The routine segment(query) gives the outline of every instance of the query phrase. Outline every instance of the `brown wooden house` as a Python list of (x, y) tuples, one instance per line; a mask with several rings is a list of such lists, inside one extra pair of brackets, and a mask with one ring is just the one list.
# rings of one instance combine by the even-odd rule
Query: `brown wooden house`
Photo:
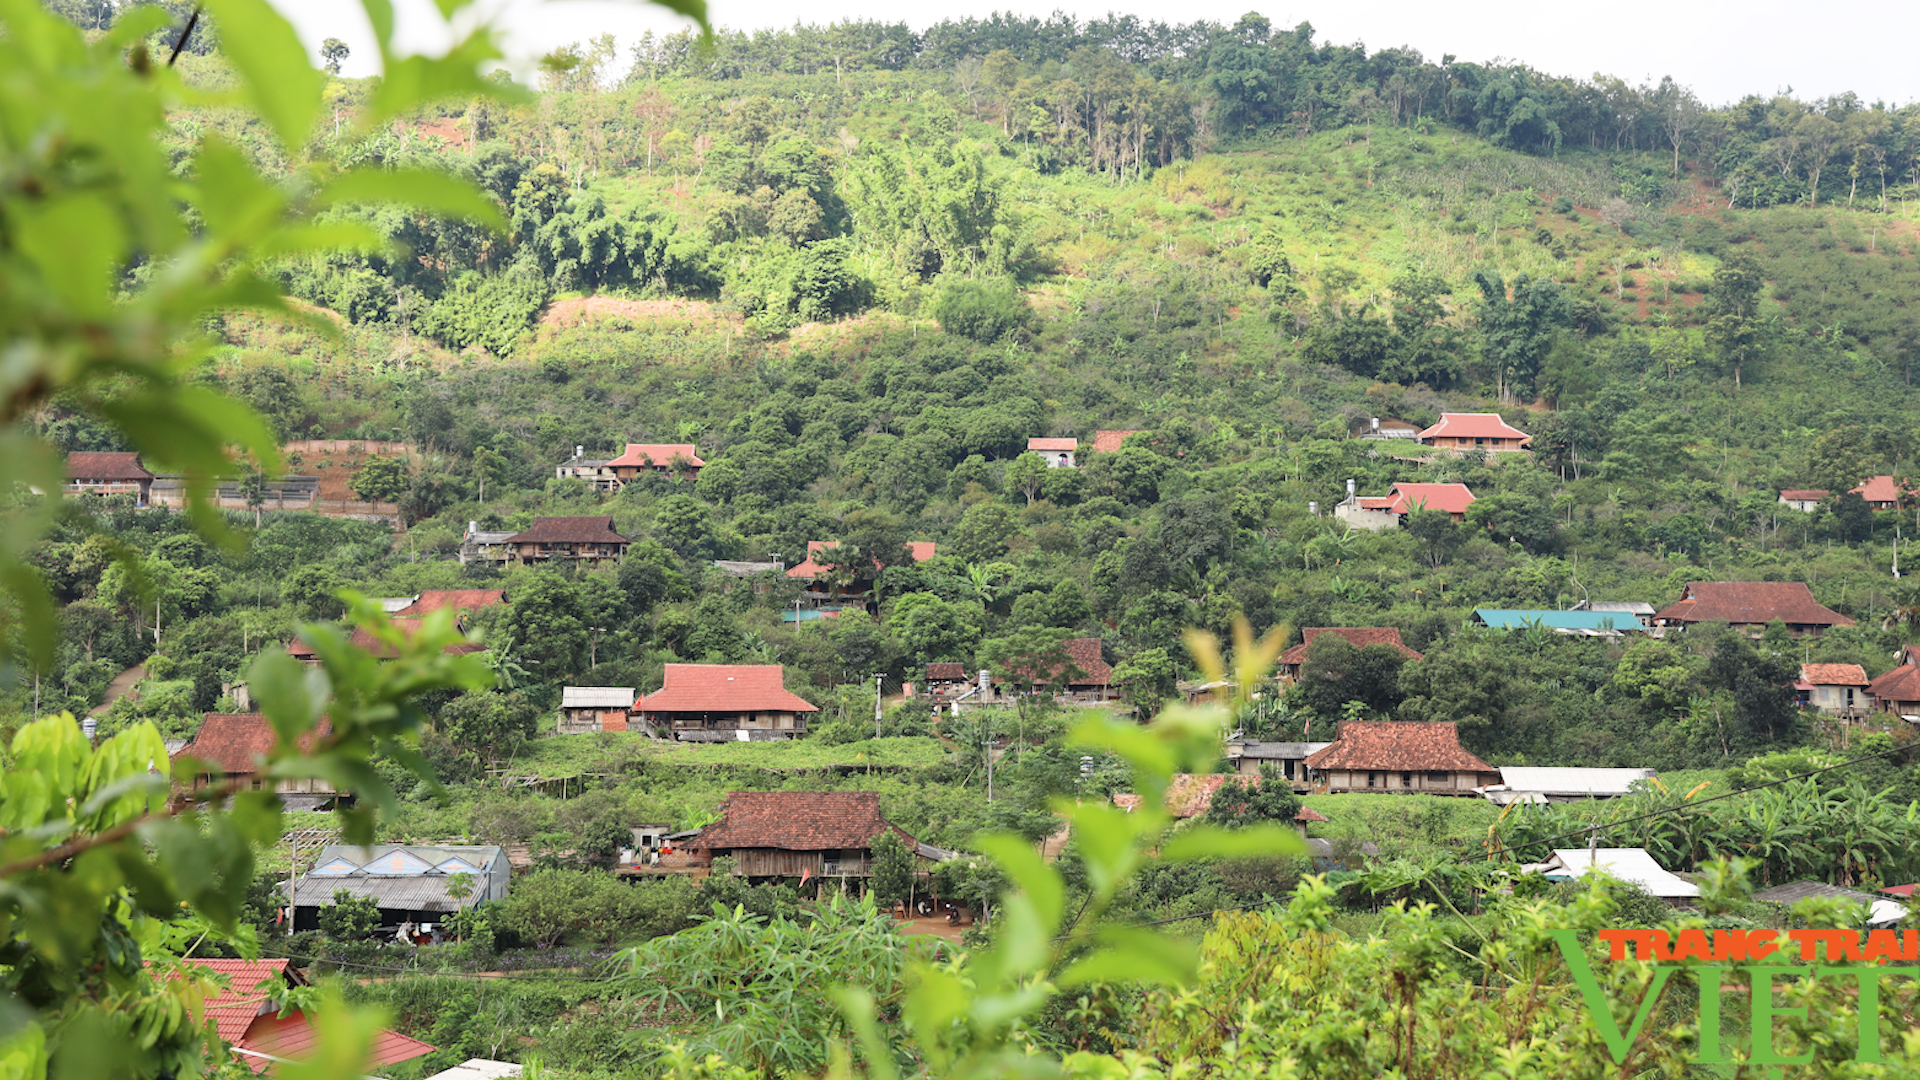
[(1421, 793), (1472, 796), (1475, 788), (1501, 782), (1498, 771), (1460, 746), (1454, 722), (1374, 722), (1351, 721), (1339, 723), (1336, 742), (1305, 760), (1327, 792)]
[(1422, 660), (1424, 655), (1404, 645), (1398, 627), (1308, 627), (1303, 629), (1303, 641), (1285, 651), (1279, 659), (1278, 664), (1281, 675), (1286, 678), (1297, 679), (1308, 658), (1310, 647), (1316, 638), (1323, 634), (1332, 634), (1344, 639), (1356, 649), (1377, 645), (1387, 646), (1399, 651), (1408, 661)]
[[(271, 781), (263, 771), (263, 763), (278, 741), (278, 734), (262, 713), (230, 714), (206, 713), (198, 733), (170, 759), (181, 764), (193, 758), (199, 767), (192, 773), (182, 775), (176, 767), (174, 781), (194, 791), (231, 779), (238, 782), (239, 790), (272, 790), (284, 796), (310, 796), (305, 802), (326, 801), (341, 796), (330, 780), (312, 777)], [(303, 750), (330, 735), (330, 723), (323, 717), (314, 731), (300, 739)]]
[(1522, 451), (1528, 449), (1532, 436), (1508, 424), (1498, 413), (1443, 413), (1439, 423), (1419, 432), (1415, 437), (1419, 443), (1440, 448), (1463, 450)]
[(1900, 664), (1870, 682), (1867, 691), (1875, 709), (1904, 716), (1920, 716), (1920, 646), (1906, 646), (1902, 651)]
[(818, 710), (816, 706), (785, 689), (782, 665), (666, 664), (661, 689), (640, 699), (632, 708), (652, 736), (690, 742), (759, 741), (794, 738), (807, 732), (804, 715)]
[(1831, 627), (1854, 627), (1856, 621), (1818, 603), (1804, 582), (1689, 582), (1681, 599), (1653, 616), (1654, 628), (1680, 628), (1699, 623), (1724, 622), (1757, 638), (1773, 620), (1782, 621), (1793, 635), (1819, 636)]
[(142, 505), (148, 502), (154, 475), (143, 467), (137, 452), (90, 452), (77, 451), (68, 453), (65, 492), (69, 494), (133, 494)]
[(615, 532), (611, 516), (537, 517), (528, 529), (508, 537), (505, 543), (508, 560), (525, 564), (553, 561), (595, 563), (607, 560), (618, 561), (631, 541)]
[(690, 851), (709, 859), (727, 857), (734, 859), (734, 873), (750, 878), (866, 878), (872, 874), (872, 842), (883, 833), (892, 832), (912, 850), (920, 848), (915, 839), (881, 817), (877, 792), (731, 792), (721, 807), (722, 822), (707, 828), (684, 845)]

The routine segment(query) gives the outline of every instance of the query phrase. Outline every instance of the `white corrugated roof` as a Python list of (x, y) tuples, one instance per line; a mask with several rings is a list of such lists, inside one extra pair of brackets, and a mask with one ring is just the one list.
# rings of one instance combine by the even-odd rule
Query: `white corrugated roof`
[(1655, 771), (1651, 769), (1555, 767), (1501, 767), (1500, 772), (1504, 786), (1513, 792), (1538, 792), (1551, 795), (1623, 796), (1629, 793), (1634, 782), (1653, 778)]
[(509, 1080), (523, 1075), (523, 1065), (486, 1059), (470, 1059), (462, 1064), (432, 1075), (425, 1080)]
[(633, 687), (577, 687), (569, 686), (563, 688), (562, 708), (581, 708), (630, 709), (637, 698)]
[(1596, 869), (1620, 880), (1638, 885), (1654, 896), (1665, 898), (1698, 897), (1698, 887), (1666, 871), (1643, 849), (1599, 849), (1591, 851), (1583, 849), (1556, 849), (1549, 865), (1557, 864), (1560, 871), (1575, 878), (1581, 878)]

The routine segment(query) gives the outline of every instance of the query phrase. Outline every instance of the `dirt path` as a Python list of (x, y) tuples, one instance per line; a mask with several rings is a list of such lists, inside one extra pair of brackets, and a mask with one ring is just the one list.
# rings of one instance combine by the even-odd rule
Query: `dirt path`
[(125, 670), (114, 677), (110, 682), (102, 703), (89, 710), (89, 716), (102, 716), (107, 712), (115, 701), (122, 697), (130, 697), (137, 700), (139, 695), (134, 688), (146, 674), (143, 664), (139, 664)]
[(1041, 855), (1044, 861), (1055, 861), (1061, 856), (1070, 837), (1070, 825), (1063, 823), (1058, 831), (1050, 835), (1043, 840), (1041, 850)]

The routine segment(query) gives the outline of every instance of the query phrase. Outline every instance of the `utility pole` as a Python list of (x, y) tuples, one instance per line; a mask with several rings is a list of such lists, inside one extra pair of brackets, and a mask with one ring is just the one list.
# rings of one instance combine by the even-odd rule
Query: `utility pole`
[(875, 724), (875, 739), (882, 738), (883, 704), (882, 698), (883, 690), (883, 674), (876, 673), (874, 677), (876, 686), (876, 696), (874, 716)]

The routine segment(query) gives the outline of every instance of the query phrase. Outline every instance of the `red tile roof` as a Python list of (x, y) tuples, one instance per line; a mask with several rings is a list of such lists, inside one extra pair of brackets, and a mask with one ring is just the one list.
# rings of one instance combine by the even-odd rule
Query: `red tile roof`
[(1811, 685), (1866, 686), (1869, 682), (1862, 667), (1856, 664), (1834, 663), (1806, 663), (1801, 666), (1800, 678)]
[[(832, 568), (831, 564), (817, 561), (814, 556), (821, 551), (836, 545), (835, 541), (808, 541), (808, 559), (785, 572), (791, 577), (811, 579), (824, 575)], [(937, 553), (937, 543), (928, 541), (908, 541), (904, 545), (915, 563), (925, 562)], [(876, 559), (872, 561), (876, 569), (883, 569), (884, 565)]]
[[(1072, 662), (1083, 674), (1068, 681), (1067, 687), (1106, 686), (1110, 683), (1112, 668), (1102, 658), (1101, 639), (1096, 637), (1066, 639), (1062, 643), (1063, 649)], [(1023, 668), (1015, 670), (1022, 676), (1040, 681), (1033, 673)], [(1058, 675), (1064, 668), (1058, 666), (1045, 674), (1049, 676)], [(1008, 680), (995, 678), (994, 683), (1004, 683)]]
[(659, 691), (642, 697), (634, 706), (635, 711), (646, 713), (673, 712), (816, 712), (818, 707), (784, 689), (782, 665), (763, 665), (665, 664), (663, 687)]
[(926, 677), (928, 681), (948, 681), (965, 680), (969, 678), (965, 665), (958, 663), (929, 663), (926, 668)]
[(1417, 509), (1439, 511), (1451, 514), (1462, 514), (1477, 499), (1464, 483), (1396, 483), (1390, 488), (1386, 509), (1397, 514), (1405, 514)]
[(614, 531), (611, 516), (584, 516), (580, 517), (537, 517), (527, 530), (507, 538), (506, 543), (605, 543), (624, 544), (632, 542)]
[[(203, 970), (226, 977), (226, 986), (204, 1004), (203, 1016), (211, 1020), (221, 1041), (246, 1053), (235, 1056), (255, 1072), (268, 1071), (275, 1063), (272, 1058), (301, 1059), (309, 1056), (319, 1039), (310, 1019), (297, 1009), (282, 1016), (270, 1006), (271, 997), (285, 984), (302, 985), (305, 981), (286, 959), (241, 960), (237, 959), (195, 959), (185, 961)], [(372, 1048), (372, 1065), (389, 1065), (430, 1054), (436, 1047), (383, 1028), (375, 1037)]]
[(1531, 436), (1510, 425), (1497, 413), (1443, 413), (1440, 422), (1418, 433), (1417, 440), (1423, 442), (1432, 438), (1503, 439), (1519, 439), (1524, 447), (1531, 440)]
[(1042, 451), (1055, 452), (1062, 451), (1071, 452), (1077, 450), (1078, 446), (1077, 438), (1030, 437), (1027, 448), (1031, 451)]
[(423, 590), (412, 604), (393, 613), (395, 617), (416, 617), (444, 608), (452, 608), (458, 611), (476, 610), (504, 602), (504, 590), (471, 589), (467, 590)]
[(704, 830), (685, 846), (697, 850), (725, 850), (743, 848), (774, 848), (793, 851), (866, 849), (880, 833), (890, 830), (911, 846), (915, 839), (881, 817), (877, 792), (730, 792), (721, 808), (722, 822)]
[(641, 444), (627, 443), (623, 454), (607, 462), (606, 467), (627, 466), (644, 467), (655, 466), (666, 467), (676, 458), (683, 458), (692, 466), (701, 467), (707, 464), (697, 456), (695, 444)]
[(1868, 693), (1877, 700), (1885, 702), (1920, 702), (1920, 668), (1910, 663), (1903, 663), (1871, 681), (1868, 685)]
[[(378, 640), (365, 628), (355, 627), (349, 638), (350, 644), (370, 652), (376, 659), (391, 659), (398, 655), (398, 651)], [(486, 645), (476, 642), (468, 641), (448, 645), (442, 650), (445, 655), (464, 655), (486, 651)], [(393, 625), (409, 639), (420, 631), (423, 624), (419, 618), (403, 618), (396, 616), (392, 618)]]
[[(284, 1016), (269, 1013), (254, 1020), (240, 1048), (256, 1053), (294, 1060), (303, 1060), (311, 1056), (319, 1041), (319, 1034), (307, 1016), (297, 1011)], [(370, 1051), (370, 1065), (385, 1066), (418, 1058), (434, 1052), (437, 1047), (390, 1030), (382, 1029), (374, 1037)], [(275, 1063), (267, 1059), (241, 1055), (256, 1072), (265, 1070)]]
[(1895, 478), (1890, 475), (1878, 475), (1869, 478), (1850, 491), (1860, 494), (1863, 500), (1869, 503), (1886, 503), (1897, 504), (1901, 493)]
[(1347, 721), (1339, 724), (1336, 741), (1306, 759), (1306, 764), (1315, 770), (1444, 771), (1496, 772), (1490, 765), (1460, 747), (1454, 722), (1401, 722)]
[(1127, 437), (1138, 433), (1139, 428), (1130, 430), (1097, 430), (1091, 444), (1091, 450), (1104, 453), (1116, 452), (1121, 449)]
[(1297, 665), (1305, 663), (1310, 646), (1315, 638), (1324, 633), (1330, 633), (1345, 639), (1357, 649), (1373, 645), (1386, 645), (1395, 648), (1410, 660), (1422, 660), (1424, 655), (1404, 645), (1398, 627), (1308, 627), (1303, 630), (1303, 641), (1282, 654), (1278, 662), (1282, 665)]
[(1732, 624), (1766, 624), (1777, 618), (1789, 624), (1832, 626), (1854, 626), (1853, 620), (1819, 604), (1804, 582), (1695, 582), (1687, 585), (1680, 600), (1655, 615), (1656, 624), (1667, 620), (1684, 623), (1722, 621)]
[(67, 456), (67, 475), (69, 479), (105, 481), (153, 479), (153, 475), (142, 466), (137, 452), (70, 452)]
[(1791, 501), (1819, 501), (1825, 498), (1830, 492), (1825, 489), (1783, 489), (1780, 493), (1781, 498)]
[[(176, 760), (189, 756), (216, 766), (229, 775), (254, 773), (277, 742), (278, 735), (263, 714), (211, 714), (205, 715), (201, 726), (193, 739), (172, 757)], [(302, 737), (300, 743), (301, 749), (310, 749), (319, 740), (330, 735), (330, 722), (323, 716), (315, 730)]]

